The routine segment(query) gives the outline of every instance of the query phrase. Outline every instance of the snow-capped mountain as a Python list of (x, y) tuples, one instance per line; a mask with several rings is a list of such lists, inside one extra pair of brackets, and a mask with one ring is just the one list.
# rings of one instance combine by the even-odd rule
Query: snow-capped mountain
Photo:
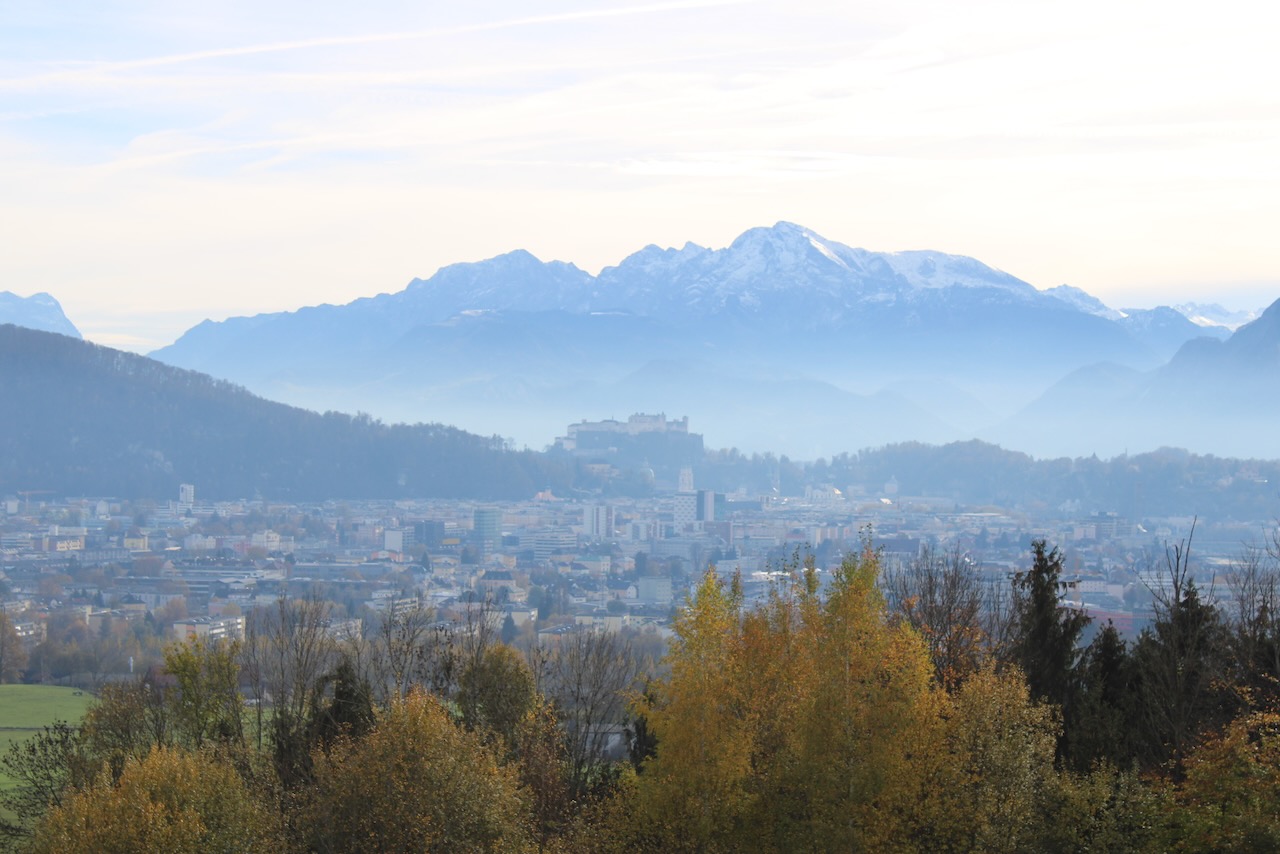
[(79, 339), (83, 336), (65, 315), (59, 302), (48, 293), (40, 293), (24, 298), (8, 291), (0, 291), (0, 324), (10, 324), (38, 330), (56, 333)]
[(1218, 304), (1195, 303), (1191, 302), (1171, 306), (1177, 311), (1199, 326), (1210, 327), (1215, 326), (1224, 327), (1233, 331), (1241, 326), (1258, 318), (1263, 311), (1259, 310), (1229, 310)]
[[(679, 401), (712, 443), (816, 456), (885, 441), (967, 436), (975, 412), (1008, 415), (1070, 371), (1105, 360), (1145, 371), (1163, 363), (1183, 342), (1206, 331), (1176, 315), (1115, 312), (1077, 288), (1044, 290), (971, 258), (930, 251), (880, 253), (845, 245), (786, 222), (745, 232), (725, 248), (645, 246), (595, 277), (566, 262), (543, 262), (524, 251), (447, 267), (398, 291), (351, 302), (201, 324), (153, 355), (164, 362), (234, 380), (265, 396), (319, 409), (363, 410), (393, 420), (436, 420), (541, 445), (574, 419), (643, 408), (673, 411)], [(814, 391), (810, 411), (797, 411), (796, 387)], [(947, 400), (972, 401), (952, 419)], [(657, 362), (686, 370), (645, 370)]]
[(1125, 317), (1125, 312), (1108, 307), (1102, 301), (1080, 289), (1069, 285), (1064, 284), (1046, 290), (1046, 293), (1082, 311), (1114, 321)]
[(879, 253), (850, 247), (825, 238), (804, 227), (782, 221), (771, 228), (754, 228), (742, 234), (728, 248), (713, 250), (690, 244), (679, 250), (648, 246), (599, 274), (595, 307), (621, 309), (649, 315), (679, 312), (701, 318), (762, 313), (807, 314), (814, 326), (837, 326), (860, 307), (933, 301), (938, 294), (969, 291), (1002, 301), (1030, 303), (1043, 302), (1043, 295), (1029, 284), (970, 258), (925, 251)]

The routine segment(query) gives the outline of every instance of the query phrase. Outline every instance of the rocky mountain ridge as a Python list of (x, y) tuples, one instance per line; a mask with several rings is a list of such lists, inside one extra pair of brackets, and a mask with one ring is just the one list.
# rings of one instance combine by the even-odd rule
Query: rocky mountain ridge
[[(1184, 344), (1199, 337), (1226, 338), (1229, 329), (1197, 325), (1174, 309), (1115, 310), (1076, 288), (1044, 290), (971, 258), (928, 251), (881, 253), (849, 247), (791, 223), (748, 230), (723, 249), (645, 247), (594, 276), (566, 262), (543, 262), (522, 249), (479, 262), (451, 265), (398, 291), (332, 306), (202, 323), (153, 356), (168, 363), (226, 377), (270, 398), (313, 408), (368, 412), (392, 420), (438, 419), (540, 448), (574, 419), (649, 409), (687, 414), (721, 444), (810, 457), (900, 440), (944, 441), (981, 435), (1005, 423), (1054, 383), (1093, 364), (1110, 363), (1141, 374), (1162, 367)], [(1032, 435), (1019, 448), (1036, 454), (1052, 446)]]

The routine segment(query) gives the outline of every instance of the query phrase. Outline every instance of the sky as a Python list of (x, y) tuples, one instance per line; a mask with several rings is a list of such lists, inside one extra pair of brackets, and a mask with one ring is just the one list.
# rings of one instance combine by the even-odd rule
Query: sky
[(152, 2), (8, 0), (0, 6), (0, 291), (51, 293), (90, 340), (143, 352), (165, 345), (202, 319), (289, 309), (395, 291), (449, 263), (475, 261), (520, 248), (596, 272), (648, 244), (723, 246), (750, 227), (791, 220), (841, 243), (879, 251), (933, 249), (975, 257), (1042, 288), (1071, 283), (1120, 308), (1195, 300), (1256, 309), (1280, 296), (1280, 54), (1259, 2), (1178, 3), (907, 0), (840, 2), (706, 0), (422, 3)]

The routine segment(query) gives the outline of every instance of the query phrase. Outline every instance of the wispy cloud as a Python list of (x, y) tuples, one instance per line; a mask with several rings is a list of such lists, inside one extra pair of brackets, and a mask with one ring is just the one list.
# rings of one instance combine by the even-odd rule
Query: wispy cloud
[(433, 39), (492, 31), (605, 19), (620, 18), (702, 9), (747, 5), (754, 0), (674, 0), (670, 2), (580, 10), (555, 14), (528, 16), (444, 27), (415, 30), (325, 37), (211, 49), (120, 61), (87, 63), (73, 62), (73, 67), (26, 77), (0, 78), (0, 88), (14, 88), (97, 77), (138, 70), (250, 56)]

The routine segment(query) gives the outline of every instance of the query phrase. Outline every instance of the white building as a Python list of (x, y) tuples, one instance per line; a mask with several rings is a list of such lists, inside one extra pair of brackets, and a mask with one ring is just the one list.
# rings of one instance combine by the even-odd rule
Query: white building
[(603, 504), (587, 505), (584, 510), (583, 534), (588, 540), (605, 540), (613, 538), (615, 520), (613, 507)]
[(181, 640), (197, 639), (207, 642), (213, 642), (224, 639), (231, 640), (243, 640), (245, 635), (245, 619), (242, 615), (234, 617), (209, 617), (193, 618), (175, 622), (173, 626), (174, 636)]

